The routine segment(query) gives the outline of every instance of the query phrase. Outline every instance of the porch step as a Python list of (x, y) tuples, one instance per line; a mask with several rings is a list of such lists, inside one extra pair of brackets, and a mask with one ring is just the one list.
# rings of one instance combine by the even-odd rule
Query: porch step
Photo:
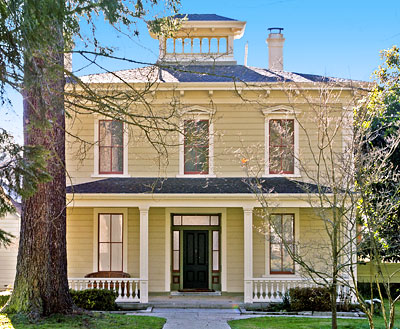
[(171, 296), (192, 296), (196, 297), (201, 296), (222, 296), (221, 291), (201, 291), (203, 292), (195, 291), (173, 291), (169, 294), (171, 294)]
[(221, 296), (220, 291), (218, 295), (208, 295), (204, 293), (191, 293), (184, 293), (185, 295), (156, 296), (149, 297), (149, 304), (155, 308), (183, 308), (181, 309), (195, 308), (210, 309), (214, 308), (227, 309), (231, 309), (238, 308), (243, 306), (243, 296)]

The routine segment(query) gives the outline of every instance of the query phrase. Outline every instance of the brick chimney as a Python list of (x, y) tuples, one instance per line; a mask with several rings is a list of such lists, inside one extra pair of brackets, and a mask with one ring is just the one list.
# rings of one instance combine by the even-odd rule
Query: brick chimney
[(269, 33), (268, 37), (266, 41), (268, 45), (269, 53), (269, 69), (272, 70), (283, 71), (283, 46), (285, 40), (282, 33), (283, 28), (275, 27), (271, 27), (273, 28), (268, 28)]

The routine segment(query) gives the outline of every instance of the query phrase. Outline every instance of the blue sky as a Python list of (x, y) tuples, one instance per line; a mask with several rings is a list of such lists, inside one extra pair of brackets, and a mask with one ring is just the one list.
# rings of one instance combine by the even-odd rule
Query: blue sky
[[(228, 1), (216, 0), (182, 0), (181, 13), (212, 13), (248, 22), (243, 38), (235, 41), (235, 57), (239, 64), (243, 64), (245, 43), (249, 42), (248, 66), (268, 67), (268, 50), (265, 42), (268, 27), (283, 27), (285, 36), (284, 57), (284, 70), (364, 80), (369, 80), (372, 72), (380, 65), (379, 51), (400, 43), (400, 0), (346, 0), (325, 1), (307, 0), (232, 0)], [(144, 23), (138, 23), (139, 37), (129, 38), (122, 36), (107, 26), (103, 19), (99, 18), (96, 23), (99, 40), (114, 47), (118, 56), (151, 63), (157, 61), (158, 51), (158, 42), (149, 37)], [(1, 116), (0, 126), (10, 130), (18, 141), (22, 141), (22, 104), (21, 97), (13, 91), (10, 96), (13, 102), (12, 107), (3, 106), (0, 110)], [(81, 69), (88, 63), (74, 55), (74, 70), (78, 70), (78, 75), (101, 72), (101, 69), (92, 65)], [(111, 61), (102, 61), (99, 63), (113, 70), (135, 67), (133, 64)], [(158, 14), (163, 15), (159, 7)], [(77, 42), (79, 48), (82, 44)]]

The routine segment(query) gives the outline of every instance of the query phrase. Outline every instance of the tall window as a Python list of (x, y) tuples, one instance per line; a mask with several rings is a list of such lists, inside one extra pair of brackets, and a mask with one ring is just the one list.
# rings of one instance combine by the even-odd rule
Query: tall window
[(98, 257), (99, 271), (123, 271), (123, 214), (99, 214), (98, 249)]
[(209, 120), (184, 120), (184, 174), (209, 174)]
[(275, 214), (271, 215), (270, 236), (270, 274), (294, 274), (294, 263), (286, 249), (283, 241), (285, 241), (286, 245), (294, 251), (294, 214)]
[(269, 119), (269, 174), (294, 174), (294, 119)]
[(123, 123), (119, 121), (105, 120), (99, 120), (99, 174), (123, 174)]

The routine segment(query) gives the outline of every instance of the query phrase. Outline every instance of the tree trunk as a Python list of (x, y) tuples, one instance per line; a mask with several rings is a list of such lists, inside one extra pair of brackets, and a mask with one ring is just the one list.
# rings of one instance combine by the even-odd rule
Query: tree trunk
[[(42, 27), (36, 32), (51, 34), (50, 40), (55, 41), (38, 49), (29, 48), (25, 49), (23, 104), (24, 108), (24, 145), (40, 145), (48, 150), (47, 169), (52, 178), (50, 182), (40, 184), (35, 194), (22, 202), (22, 212), (20, 238), (16, 275), (13, 294), (6, 308), (6, 312), (19, 312), (26, 313), (33, 317), (37, 317), (54, 313), (71, 313), (73, 306), (72, 300), (69, 293), (67, 275), (66, 235), (66, 211), (65, 188), (66, 184), (65, 169), (65, 122), (64, 99), (63, 48), (64, 44), (61, 15), (54, 14), (53, 26)], [(63, 10), (63, 1), (57, 0), (56, 5), (60, 10), (58, 14)], [(27, 12), (32, 4), (26, 1)], [(31, 55), (36, 53), (40, 55)]]

